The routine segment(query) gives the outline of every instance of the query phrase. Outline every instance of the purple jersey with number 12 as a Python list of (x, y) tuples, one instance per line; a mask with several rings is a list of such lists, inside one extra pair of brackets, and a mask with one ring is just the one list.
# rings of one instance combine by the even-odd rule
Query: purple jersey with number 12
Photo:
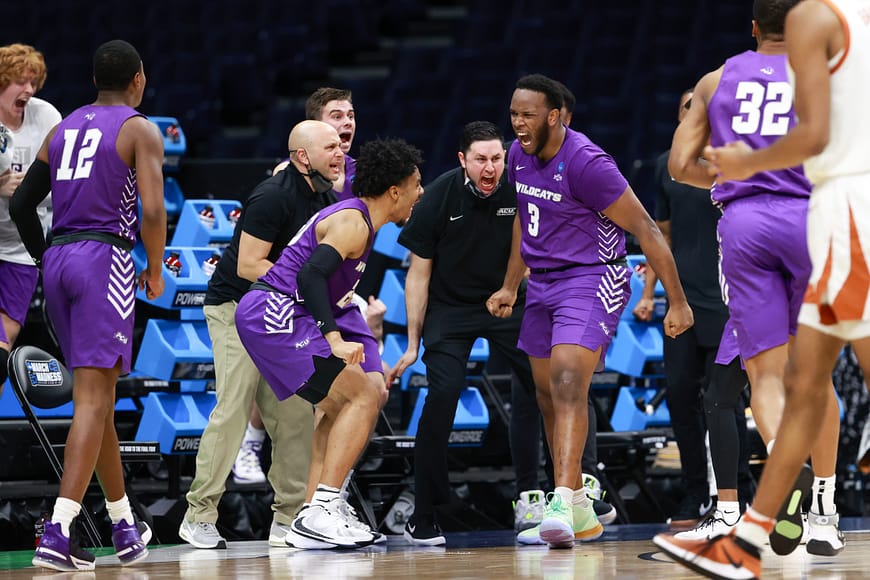
[(126, 165), (117, 154), (117, 138), (121, 127), (130, 118), (141, 114), (128, 106), (105, 106), (87, 105), (76, 110), (60, 123), (49, 144), (48, 152), (51, 170), (51, 187), (54, 212), (52, 230), (55, 235), (86, 231), (107, 233), (135, 242), (139, 226), (137, 201), (139, 196), (135, 169)]
[(537, 156), (525, 154), (516, 140), (511, 147), (509, 154), (508, 181), (516, 186), (518, 210), (522, 229), (521, 254), (527, 266), (533, 269), (548, 269), (569, 267), (573, 265), (593, 265), (611, 262), (625, 256), (625, 235), (623, 230), (601, 213), (621, 196), (628, 185), (612, 158), (583, 134), (566, 128), (565, 139), (560, 149), (552, 159), (543, 164)]

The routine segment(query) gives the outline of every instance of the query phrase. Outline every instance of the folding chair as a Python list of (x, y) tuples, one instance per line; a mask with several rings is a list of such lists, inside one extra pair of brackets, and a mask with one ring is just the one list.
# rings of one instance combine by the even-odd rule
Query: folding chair
[[(50, 409), (60, 406), (72, 400), (72, 392), (73, 384), (72, 375), (64, 365), (51, 355), (37, 347), (26, 345), (15, 348), (10, 354), (7, 365), (10, 382), (17, 399), (49, 462), (58, 479), (62, 478), (63, 466), (36, 415), (32, 408)], [(97, 547), (102, 545), (96, 525), (89, 511), (84, 508), (80, 513), (86, 535), (93, 546)]]
[[(73, 376), (66, 367), (52, 355), (35, 346), (25, 345), (14, 349), (10, 354), (7, 366), (10, 382), (17, 399), (41, 446), (58, 480), (62, 479), (63, 465), (32, 407), (43, 409), (55, 408), (71, 401), (73, 393)], [(120, 442), (123, 458), (144, 461), (161, 459), (157, 442)], [(80, 513), (86, 535), (92, 546), (97, 547), (102, 545), (99, 532), (92, 515), (87, 509), (83, 509)]]

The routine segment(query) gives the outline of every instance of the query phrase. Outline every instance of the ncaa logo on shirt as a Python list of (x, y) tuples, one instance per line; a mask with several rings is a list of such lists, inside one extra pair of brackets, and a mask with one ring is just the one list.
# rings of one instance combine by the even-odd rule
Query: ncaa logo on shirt
[(516, 207), (502, 207), (497, 210), (496, 216), (516, 216)]
[(563, 177), (562, 173), (564, 169), (565, 165), (564, 162), (560, 162), (557, 168), (557, 172), (553, 175), (553, 180), (559, 182), (563, 181)]

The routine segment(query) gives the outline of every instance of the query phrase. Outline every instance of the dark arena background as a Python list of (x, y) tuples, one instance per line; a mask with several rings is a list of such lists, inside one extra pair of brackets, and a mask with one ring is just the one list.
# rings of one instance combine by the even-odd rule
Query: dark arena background
[[(461, 127), (471, 120), (491, 120), (513, 139), (508, 108), (517, 78), (539, 72), (562, 82), (577, 96), (571, 125), (611, 154), (648, 211), (654, 212), (654, 160), (671, 145), (681, 93), (731, 55), (754, 48), (751, 0), (221, 0), (45, 0), (29, 3), (0, 0), (0, 45), (23, 42), (44, 53), (49, 78), (36, 96), (52, 103), (64, 115), (95, 98), (91, 58), (97, 45), (117, 37), (131, 42), (142, 56), (148, 83), (140, 111), (156, 122), (166, 136), (165, 191), (169, 221), (167, 246), (178, 246), (186, 274), (168, 281), (166, 293), (156, 305), (137, 300), (133, 374), (119, 380), (116, 419), (133, 510), (154, 529), (155, 554), (135, 569), (147, 577), (231, 578), (270, 577), (488, 577), (601, 578), (683, 577), (683, 570), (666, 563), (649, 539), (662, 529), (684, 495), (667, 408), (657, 395), (664, 387), (660, 320), (631, 326), (613, 341), (605, 372), (595, 375), (591, 392), (598, 416), (598, 460), (605, 497), (619, 512), (600, 542), (558, 554), (515, 548), (513, 530), (515, 487), (508, 438), (511, 384), (507, 363), (487, 350), (469, 364), (468, 384), (475, 396), (463, 401), (451, 435), (450, 466), (452, 500), (438, 515), (448, 540), (447, 550), (419, 549), (404, 543), (400, 534), (413, 508), (413, 439), (426, 381), (424, 371), (393, 387), (371, 445), (356, 467), (350, 502), (389, 538), (386, 549), (328, 555), (331, 563), (310, 552), (279, 553), (265, 546), (272, 518), (270, 484), (239, 485), (230, 476), (220, 508), (219, 530), (231, 543), (230, 549), (209, 559), (177, 537), (200, 435), (214, 403), (214, 369), (201, 306), (207, 280), (198, 266), (229, 240), (233, 230), (226, 217), (287, 153), (288, 130), (305, 117), (304, 99), (319, 86), (351, 89), (358, 123), (350, 155), (355, 157), (363, 143), (378, 137), (401, 137), (423, 150), (423, 185), (455, 166)], [(0, 397), (0, 569), (11, 578), (31, 578), (35, 529), (58, 495), (58, 478), (8, 382)], [(821, 561), (806, 555), (769, 564), (772, 576), (860, 577), (860, 546), (868, 539), (863, 475), (855, 465), (869, 404), (859, 367), (847, 349), (833, 376), (843, 407), (836, 500), (850, 546), (839, 559)], [(385, 228), (357, 290), (361, 296), (378, 295), (387, 303), (385, 361), (392, 363), (404, 335), (402, 286), (408, 255)], [(61, 358), (47, 325), (40, 287), (16, 345), (33, 344)], [(73, 409), (70, 404), (36, 412), (37, 420), (60, 456)], [(112, 546), (103, 497), (95, 478), (84, 501), (96, 520), (102, 546)], [(750, 428), (752, 478), (758, 478), (767, 456), (759, 436)], [(630, 263), (638, 268), (631, 288), (640, 295), (643, 255), (630, 238)], [(115, 564), (111, 549), (98, 550), (98, 576)], [(215, 229), (206, 231), (198, 217), (206, 204), (215, 209)], [(269, 468), (269, 442), (262, 452), (263, 469)]]

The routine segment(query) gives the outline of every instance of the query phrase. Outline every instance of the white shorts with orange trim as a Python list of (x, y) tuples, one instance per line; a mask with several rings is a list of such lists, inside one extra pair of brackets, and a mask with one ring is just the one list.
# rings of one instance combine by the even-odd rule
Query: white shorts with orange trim
[(807, 241), (813, 268), (798, 323), (807, 325), (827, 334), (831, 334), (848, 341), (870, 336), (870, 173), (832, 178), (816, 186), (810, 200), (807, 229)]

